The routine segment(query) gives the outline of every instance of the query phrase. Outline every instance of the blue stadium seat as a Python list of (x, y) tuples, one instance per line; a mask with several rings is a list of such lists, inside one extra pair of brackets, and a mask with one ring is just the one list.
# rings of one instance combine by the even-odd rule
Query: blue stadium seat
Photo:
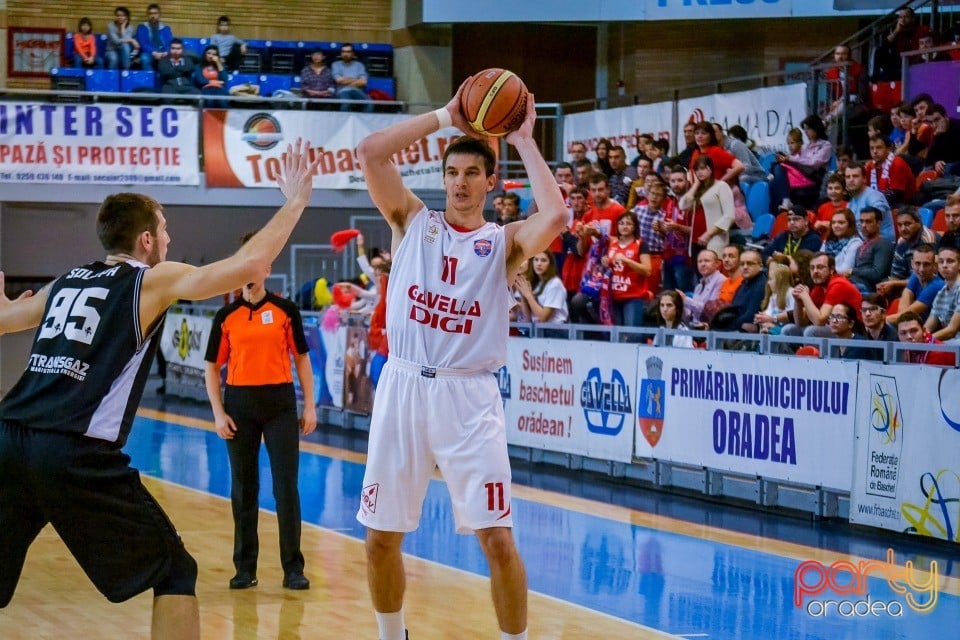
[(394, 78), (372, 77), (368, 77), (367, 86), (367, 90), (375, 89), (384, 92), (389, 95), (391, 99), (395, 99), (396, 95)]
[(96, 69), (88, 69), (85, 71), (86, 83), (86, 90), (93, 92), (116, 92), (120, 91), (120, 71), (116, 70)]
[(923, 207), (918, 209), (919, 213), (921, 216), (922, 224), (927, 227), (929, 227), (932, 225), (935, 215), (935, 211), (928, 208)]
[(192, 51), (197, 57), (201, 56), (203, 50), (203, 46), (201, 43), (201, 38), (195, 37), (181, 37), (180, 39), (183, 43), (184, 49), (188, 52)]
[(753, 239), (758, 240), (769, 235), (774, 219), (774, 215), (766, 213), (756, 217), (754, 227), (751, 233)]
[(769, 173), (772, 165), (776, 160), (776, 154), (771, 152), (764, 154), (759, 157), (759, 161), (762, 167)]
[(292, 77), (292, 81), (291, 88), (294, 89), (299, 89), (301, 86), (301, 77), (298, 75)]
[(85, 90), (86, 82), (85, 70), (68, 67), (55, 67), (50, 70), (51, 86), (51, 90), (70, 91), (81, 91)]
[(288, 75), (264, 74), (259, 76), (260, 95), (267, 97), (272, 96), (275, 91), (280, 90), (284, 90), (289, 91), (292, 87), (292, 77)]
[(130, 70), (124, 70), (120, 72), (120, 90), (123, 92), (131, 92), (137, 90), (147, 90), (152, 91), (156, 90), (156, 74), (154, 71)]
[(750, 188), (749, 193), (746, 199), (746, 207), (752, 219), (756, 222), (759, 217), (770, 212), (770, 185), (765, 181), (754, 182)]

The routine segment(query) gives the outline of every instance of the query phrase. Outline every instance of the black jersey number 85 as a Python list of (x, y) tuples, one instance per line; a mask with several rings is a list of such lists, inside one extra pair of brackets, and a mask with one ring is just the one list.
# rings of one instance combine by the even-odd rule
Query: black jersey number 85
[(79, 288), (64, 288), (59, 290), (50, 303), (49, 310), (42, 324), (38, 339), (49, 339), (54, 338), (62, 333), (67, 339), (87, 344), (91, 343), (101, 320), (100, 314), (91, 302), (105, 300), (110, 290), (100, 287)]

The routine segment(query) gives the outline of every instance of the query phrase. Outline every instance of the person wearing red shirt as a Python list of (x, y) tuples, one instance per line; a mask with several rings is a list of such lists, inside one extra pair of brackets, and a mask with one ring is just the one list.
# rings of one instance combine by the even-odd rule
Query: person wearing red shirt
[(590, 177), (590, 191), (593, 198), (593, 204), (591, 208), (584, 216), (584, 223), (594, 228), (591, 235), (595, 237), (601, 235), (613, 235), (616, 231), (616, 224), (620, 215), (625, 212), (624, 206), (610, 198), (609, 178), (605, 174), (597, 172)]
[(846, 191), (844, 177), (837, 172), (829, 176), (826, 187), (827, 200), (818, 206), (812, 226), (821, 235), (821, 239), (826, 241), (831, 231), (831, 222), (834, 214), (847, 208)]
[(916, 178), (906, 161), (895, 154), (891, 143), (888, 138), (876, 136), (870, 139), (869, 145), (871, 160), (867, 163), (866, 168), (870, 186), (882, 193), (892, 208), (896, 208), (902, 204), (910, 202), (916, 190)]
[(745, 169), (743, 163), (719, 145), (715, 132), (711, 123), (707, 122), (700, 122), (695, 125), (694, 138), (698, 149), (693, 151), (689, 165), (689, 170), (694, 171), (697, 159), (702, 155), (709, 156), (713, 164), (714, 179), (726, 182), (731, 186), (738, 186), (738, 177)]
[(603, 266), (612, 270), (610, 287), (614, 325), (638, 327), (643, 324), (644, 302), (653, 298), (646, 278), (651, 274), (651, 263), (649, 254), (643, 249), (643, 243), (639, 236), (639, 225), (636, 215), (631, 212), (623, 212), (617, 220), (617, 235), (612, 238), (606, 255), (602, 260)]
[[(914, 312), (907, 312), (900, 315), (897, 324), (897, 334), (900, 342), (920, 344), (944, 344), (943, 342), (933, 337), (923, 326), (919, 315)], [(905, 351), (906, 361), (910, 363), (925, 364), (952, 367), (956, 365), (956, 358), (954, 353), (942, 351)]]
[(860, 310), (863, 295), (858, 288), (845, 277), (836, 273), (834, 257), (820, 251), (810, 262), (810, 274), (814, 286), (812, 290), (802, 283), (793, 288), (793, 295), (795, 299), (794, 322), (783, 327), (782, 335), (814, 337), (831, 337), (832, 333), (828, 325), (828, 318), (834, 305), (843, 302), (853, 309)]
[(589, 209), (588, 200), (588, 191), (581, 187), (577, 187), (567, 196), (572, 216), (572, 221), (568, 230), (563, 235), (565, 255), (562, 266), (561, 278), (568, 295), (568, 306), (572, 298), (580, 291), (580, 284), (587, 261), (587, 252), (581, 252), (581, 239), (585, 232), (583, 218)]
[(74, 52), (73, 57), (73, 66), (76, 68), (103, 68), (103, 61), (101, 57), (97, 56), (96, 41), (96, 37), (92, 32), (92, 24), (88, 17), (84, 17), (79, 20), (78, 27), (78, 32), (74, 34), (73, 41)]

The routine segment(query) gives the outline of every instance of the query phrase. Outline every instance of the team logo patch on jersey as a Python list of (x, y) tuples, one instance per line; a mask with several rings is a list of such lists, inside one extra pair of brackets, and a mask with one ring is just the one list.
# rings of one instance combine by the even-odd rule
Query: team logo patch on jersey
[(423, 239), (426, 243), (433, 244), (440, 232), (440, 225), (434, 221), (430, 221), (426, 226)]
[(474, 253), (480, 257), (485, 257), (491, 254), (492, 248), (492, 241), (485, 239), (474, 240)]
[(364, 512), (372, 514), (376, 512), (377, 500), (378, 497), (379, 483), (366, 486), (362, 489), (361, 502), (361, 507)]

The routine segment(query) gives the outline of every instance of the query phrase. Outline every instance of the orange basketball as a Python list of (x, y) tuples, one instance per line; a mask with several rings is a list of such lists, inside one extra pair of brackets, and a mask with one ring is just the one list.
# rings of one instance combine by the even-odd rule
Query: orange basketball
[(520, 127), (526, 116), (527, 88), (521, 79), (511, 71), (499, 68), (490, 68), (473, 75), (468, 81), (461, 95), (460, 105), (462, 113), (474, 130), (483, 135), (500, 137)]

